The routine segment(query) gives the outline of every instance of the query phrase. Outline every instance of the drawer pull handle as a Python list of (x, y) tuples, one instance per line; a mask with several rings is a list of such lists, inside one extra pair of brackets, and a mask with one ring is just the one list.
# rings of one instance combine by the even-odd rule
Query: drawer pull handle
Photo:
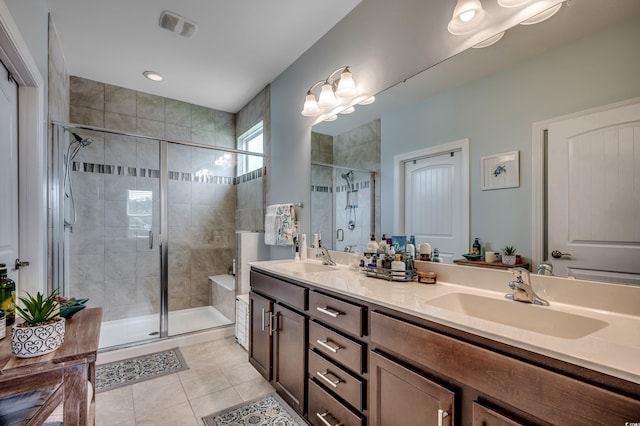
[(342, 347), (335, 343), (327, 339), (323, 341), (321, 340), (315, 340), (318, 344), (334, 353), (337, 353)]
[[(324, 425), (329, 426), (342, 426), (342, 423), (338, 421), (331, 415), (329, 411), (325, 411), (324, 413), (316, 413), (316, 416), (321, 420)], [(335, 423), (331, 422), (326, 419), (328, 416), (330, 420), (335, 421)]]
[(443, 426), (444, 424), (444, 419), (449, 416), (449, 413), (447, 411), (440, 409), (438, 409), (438, 417), (437, 422), (438, 426)]
[(321, 312), (333, 318), (337, 318), (339, 315), (344, 314), (341, 312), (328, 307), (323, 308), (321, 307), (317, 307), (317, 311)]
[(343, 382), (343, 380), (339, 378), (332, 373), (328, 371), (326, 371), (323, 373), (317, 371), (317, 375), (332, 387), (337, 388), (338, 384)]

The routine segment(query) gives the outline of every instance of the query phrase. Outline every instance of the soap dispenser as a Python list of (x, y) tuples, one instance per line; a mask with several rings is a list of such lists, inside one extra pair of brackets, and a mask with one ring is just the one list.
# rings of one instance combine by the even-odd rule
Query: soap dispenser
[(377, 242), (375, 240), (375, 235), (372, 234), (369, 243), (367, 244), (366, 251), (368, 253), (377, 253), (379, 246)]

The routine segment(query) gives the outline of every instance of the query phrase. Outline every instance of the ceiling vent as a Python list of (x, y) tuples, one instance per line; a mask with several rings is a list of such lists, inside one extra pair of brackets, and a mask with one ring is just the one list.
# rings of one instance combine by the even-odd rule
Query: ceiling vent
[(160, 27), (188, 38), (192, 37), (197, 28), (197, 24), (195, 22), (168, 10), (164, 10), (160, 16), (159, 23)]

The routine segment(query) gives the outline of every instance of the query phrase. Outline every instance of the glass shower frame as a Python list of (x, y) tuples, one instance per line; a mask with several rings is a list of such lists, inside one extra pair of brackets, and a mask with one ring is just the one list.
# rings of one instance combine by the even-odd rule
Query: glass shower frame
[(66, 147), (70, 136), (70, 131), (83, 132), (106, 135), (113, 135), (145, 141), (154, 141), (157, 145), (157, 150), (159, 169), (159, 243), (157, 247), (159, 254), (159, 267), (160, 283), (158, 291), (159, 310), (158, 315), (158, 334), (144, 339), (117, 346), (119, 347), (142, 343), (168, 337), (176, 334), (169, 331), (169, 277), (170, 269), (169, 244), (169, 211), (168, 204), (170, 188), (169, 167), (170, 160), (169, 155), (170, 147), (181, 147), (200, 150), (204, 152), (217, 152), (226, 157), (237, 159), (243, 156), (265, 157), (263, 154), (256, 153), (225, 147), (158, 138), (90, 126), (61, 123), (52, 123), (53, 147), (51, 184), (52, 226), (52, 237), (53, 283), (59, 294), (82, 297), (82, 295), (69, 294), (69, 244), (65, 244), (65, 192), (63, 178)]

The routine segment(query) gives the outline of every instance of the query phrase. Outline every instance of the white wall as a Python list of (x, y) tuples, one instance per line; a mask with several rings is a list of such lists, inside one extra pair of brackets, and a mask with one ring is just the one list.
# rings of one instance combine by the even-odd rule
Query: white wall
[[(394, 155), (465, 138), (471, 140), (471, 235), (491, 244), (493, 249), (499, 249), (506, 244), (514, 244), (522, 255), (531, 258), (532, 189), (531, 144), (532, 123), (561, 115), (640, 96), (640, 50), (637, 45), (640, 38), (640, 20), (636, 19), (624, 25), (583, 39), (477, 81), (432, 97), (422, 102), (382, 117), (381, 181), (382, 187), (382, 231), (393, 229), (393, 159)], [(513, 150), (520, 150), (520, 188), (480, 191), (480, 157)]]
[(48, 9), (44, 0), (4, 0), (4, 1), (28, 48), (46, 84), (46, 79), (48, 67)]

